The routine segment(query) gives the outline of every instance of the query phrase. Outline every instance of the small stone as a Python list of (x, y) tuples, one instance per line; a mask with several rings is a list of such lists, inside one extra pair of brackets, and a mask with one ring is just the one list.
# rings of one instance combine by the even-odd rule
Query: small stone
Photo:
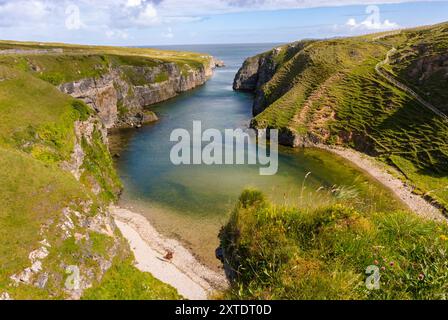
[(30, 258), (31, 262), (35, 262), (35, 261), (44, 259), (45, 258), (49, 255), (49, 252), (47, 248), (45, 247), (43, 247), (39, 249), (34, 251), (29, 254), (29, 260)]
[(30, 280), (33, 274), (33, 270), (30, 268), (26, 268), (23, 272), (17, 275), (14, 275), (9, 278), (14, 281), (16, 284), (21, 283), (29, 284), (30, 282)]
[(5, 292), (0, 295), (0, 300), (3, 301), (8, 301), (13, 300), (7, 292)]
[(42, 289), (45, 288), (46, 284), (47, 284), (48, 280), (49, 277), (47, 273), (44, 273), (40, 275), (35, 283), (35, 286)]
[(50, 248), (51, 246), (47, 240), (48, 239), (45, 239), (39, 242), (39, 243), (45, 247)]
[(36, 273), (42, 270), (42, 262), (38, 260), (39, 261), (36, 261), (32, 264), (31, 269), (32, 272)]
[(99, 263), (101, 270), (103, 273), (110, 269), (110, 268), (112, 265), (113, 264), (109, 261), (104, 259), (100, 259), (99, 262)]

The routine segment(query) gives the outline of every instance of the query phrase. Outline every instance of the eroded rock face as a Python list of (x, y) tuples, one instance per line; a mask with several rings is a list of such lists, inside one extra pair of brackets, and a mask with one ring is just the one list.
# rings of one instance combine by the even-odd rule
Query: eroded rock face
[(255, 57), (247, 58), (243, 65), (239, 70), (235, 78), (233, 86), (233, 90), (245, 91), (249, 91), (251, 92), (256, 90), (258, 82), (259, 74), (258, 74), (260, 66), (260, 61), (261, 59), (259, 55)]
[(308, 45), (310, 41), (298, 41), (283, 47), (279, 47), (267, 52), (247, 59), (236, 75), (233, 86), (234, 90), (254, 92), (255, 94), (253, 109), (254, 116), (258, 115), (268, 107), (268, 103), (265, 98), (263, 91), (263, 86), (270, 82), (281, 65), (285, 63)]
[(261, 88), (273, 78), (278, 66), (277, 58), (281, 50), (277, 48), (267, 53), (252, 57), (247, 59), (236, 75), (233, 86), (234, 90), (254, 92), (255, 96), (253, 108), (253, 114), (257, 115), (265, 109), (264, 95), (262, 93)]
[(144, 111), (145, 107), (167, 100), (176, 96), (180, 93), (190, 90), (205, 83), (212, 76), (214, 67), (224, 65), (220, 60), (211, 59), (207, 65), (197, 68), (191, 68), (181, 67), (175, 63), (165, 63), (152, 67), (122, 66), (112, 69), (106, 74), (98, 78), (85, 79), (78, 81), (64, 84), (58, 87), (61, 91), (83, 101), (97, 111), (98, 115), (104, 124), (106, 128), (118, 127), (139, 126), (146, 122), (158, 119), (152, 115), (148, 117)]
[(63, 92), (83, 101), (97, 111), (98, 114), (106, 127), (112, 127), (118, 118), (118, 111), (117, 107), (118, 101), (118, 93), (114, 86), (115, 81), (120, 80), (120, 73), (113, 69), (111, 72), (97, 79), (86, 79), (75, 82), (67, 83), (58, 87)]
[(418, 60), (413, 64), (413, 68), (409, 69), (409, 76), (416, 79), (420, 82), (428, 81), (432, 77), (437, 74), (438, 74), (446, 80), (448, 80), (448, 54), (442, 54), (444, 55), (430, 56), (426, 56)]

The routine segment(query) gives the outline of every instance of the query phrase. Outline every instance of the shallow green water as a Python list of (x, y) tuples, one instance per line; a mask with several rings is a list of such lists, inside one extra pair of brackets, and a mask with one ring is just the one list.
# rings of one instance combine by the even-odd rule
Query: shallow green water
[(244, 58), (269, 49), (273, 45), (247, 46), (206, 46), (182, 49), (211, 53), (227, 62), (227, 67), (218, 70), (213, 78), (204, 86), (170, 101), (151, 108), (159, 115), (161, 121), (138, 130), (124, 130), (117, 138), (127, 141), (116, 166), (126, 187), (120, 204), (143, 213), (159, 230), (184, 242), (204, 261), (215, 268), (218, 264), (214, 257), (214, 250), (217, 246), (219, 229), (226, 221), (229, 213), (243, 189), (249, 187), (261, 189), (274, 201), (280, 204), (311, 206), (318, 206), (338, 202), (345, 202), (364, 210), (390, 210), (401, 205), (390, 192), (345, 161), (327, 152), (313, 149), (299, 150), (281, 148), (279, 154), (279, 172), (274, 176), (259, 176), (259, 166), (245, 165), (219, 166), (193, 165), (189, 166), (174, 166), (170, 160), (170, 150), (175, 143), (170, 142), (170, 133), (178, 127), (191, 131), (194, 119), (202, 121), (203, 128), (215, 128), (220, 130), (234, 128), (247, 128), (251, 115), (252, 95), (234, 92), (231, 87), (233, 78)]

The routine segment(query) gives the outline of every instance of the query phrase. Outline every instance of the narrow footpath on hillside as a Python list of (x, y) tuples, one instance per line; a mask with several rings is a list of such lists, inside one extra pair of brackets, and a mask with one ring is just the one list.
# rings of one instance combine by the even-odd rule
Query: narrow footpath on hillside
[(392, 55), (398, 51), (394, 46), (387, 54), (385, 59), (377, 64), (375, 68), (377, 74), (384, 78), (393, 85), (403, 91), (407, 93), (417, 100), (419, 103), (432, 112), (448, 121), (448, 116), (442, 112), (436, 107), (424, 99), (418, 94), (413, 90), (395, 78), (382, 68), (389, 63)]

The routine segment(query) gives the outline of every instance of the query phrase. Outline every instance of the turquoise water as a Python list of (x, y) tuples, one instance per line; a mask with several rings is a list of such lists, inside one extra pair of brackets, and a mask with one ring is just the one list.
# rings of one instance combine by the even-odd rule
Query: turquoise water
[(169, 141), (173, 129), (184, 128), (191, 132), (193, 120), (202, 121), (203, 129), (214, 128), (221, 130), (228, 129), (247, 128), (252, 115), (252, 94), (233, 92), (232, 85), (234, 76), (245, 58), (270, 49), (276, 45), (226, 45), (218, 46), (172, 47), (168, 49), (185, 50), (209, 53), (225, 61), (227, 67), (216, 70), (214, 77), (205, 85), (169, 101), (150, 108), (160, 117), (160, 121), (139, 130), (124, 130), (119, 137), (127, 142), (117, 162), (117, 167), (125, 186), (121, 204), (144, 214), (159, 230), (184, 242), (205, 262), (214, 267), (218, 265), (214, 258), (214, 250), (217, 246), (219, 229), (225, 222), (239, 195), (244, 188), (253, 187), (263, 190), (274, 201), (281, 204), (309, 206), (317, 206), (343, 201), (364, 210), (388, 210), (400, 205), (390, 192), (342, 159), (323, 151), (314, 149), (296, 150), (281, 148), (279, 154), (279, 172), (274, 176), (260, 176), (258, 165), (208, 166), (204, 165), (174, 166), (170, 160), (170, 150), (175, 143)]

